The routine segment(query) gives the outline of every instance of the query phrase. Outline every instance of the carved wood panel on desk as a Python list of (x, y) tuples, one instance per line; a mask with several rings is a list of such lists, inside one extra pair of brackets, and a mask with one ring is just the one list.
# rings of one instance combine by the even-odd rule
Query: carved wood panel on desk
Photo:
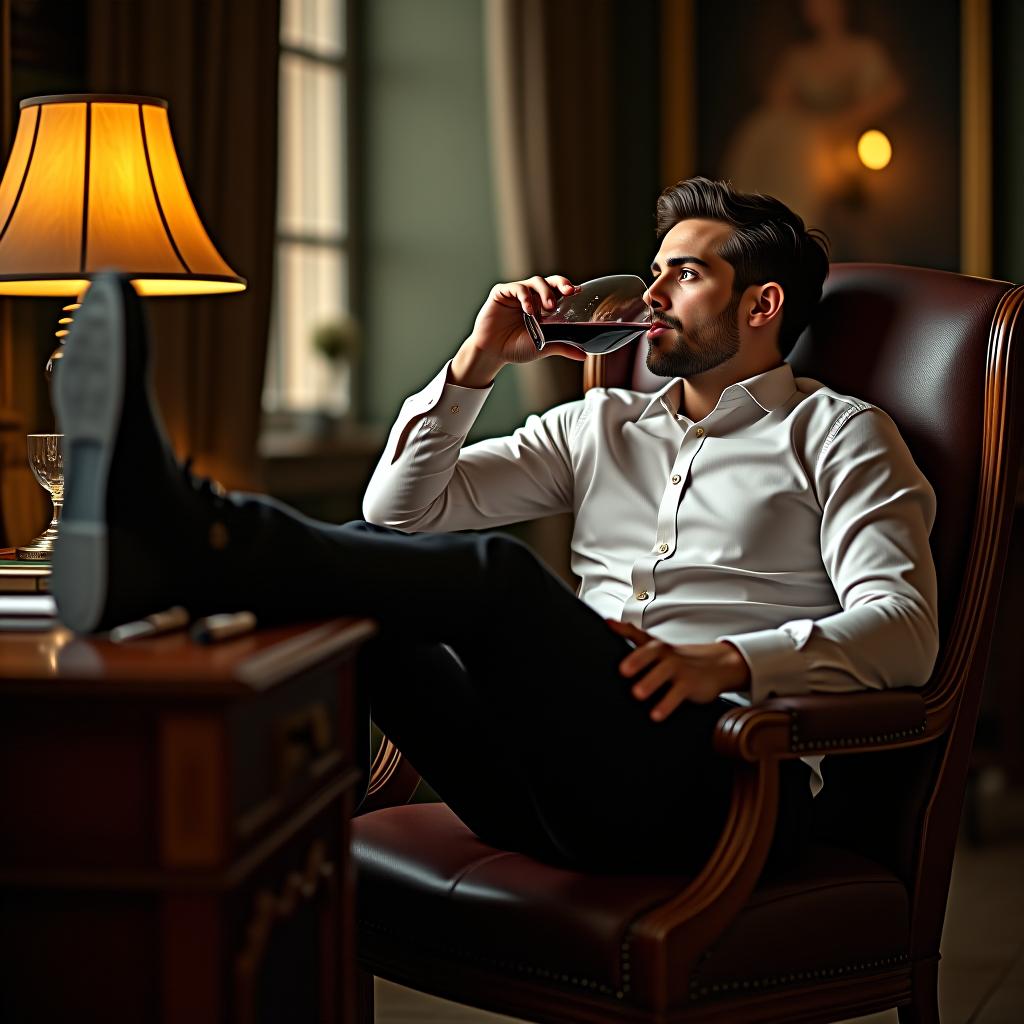
[(352, 1020), (352, 881), (348, 858), (348, 823), (359, 780), (353, 754), (352, 661), (359, 647), (375, 630), (369, 620), (351, 619), (269, 630), (210, 647), (194, 646), (183, 633), (120, 646), (67, 633), (0, 633), (0, 1021), (212, 1022), (347, 1021)]

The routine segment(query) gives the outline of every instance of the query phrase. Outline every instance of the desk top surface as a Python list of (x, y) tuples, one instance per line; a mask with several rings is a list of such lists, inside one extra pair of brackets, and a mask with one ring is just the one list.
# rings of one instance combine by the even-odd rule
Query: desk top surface
[(45, 696), (103, 695), (112, 697), (167, 696), (191, 699), (218, 699), (241, 697), (270, 688), (300, 672), (343, 660), (376, 632), (376, 624), (367, 618), (341, 618), (265, 629), (230, 640), (204, 646), (192, 642), (185, 631), (117, 645), (99, 637), (78, 636), (61, 626), (43, 632), (0, 632), (0, 695)]

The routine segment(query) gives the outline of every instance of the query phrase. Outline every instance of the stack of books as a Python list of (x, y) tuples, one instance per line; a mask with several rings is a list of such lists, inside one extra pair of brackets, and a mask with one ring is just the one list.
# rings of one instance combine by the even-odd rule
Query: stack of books
[(50, 562), (17, 560), (12, 549), (0, 549), (0, 594), (48, 593), (51, 568)]
[(49, 594), (51, 566), (48, 562), (17, 560), (14, 549), (0, 549), (0, 631), (28, 631), (51, 630), (56, 624), (56, 609), (53, 599)]

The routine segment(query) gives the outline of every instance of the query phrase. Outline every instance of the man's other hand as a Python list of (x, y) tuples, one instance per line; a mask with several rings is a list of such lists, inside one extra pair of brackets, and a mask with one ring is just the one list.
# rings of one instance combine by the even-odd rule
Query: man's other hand
[(550, 356), (562, 356), (581, 362), (586, 354), (574, 346), (562, 343), (547, 344), (542, 351), (538, 351), (523, 322), (523, 314), (529, 312), (540, 319), (551, 312), (563, 296), (572, 294), (578, 289), (567, 278), (555, 275), (546, 278), (538, 275), (529, 279), (495, 285), (477, 315), (471, 335), (465, 340), (452, 362), (449, 372), (449, 382), (460, 386), (481, 388), (489, 386), (503, 366), (515, 363), (525, 363)]
[(658, 640), (646, 632), (630, 624), (610, 619), (605, 619), (610, 628), (619, 635), (633, 642), (637, 647), (619, 663), (620, 673), (627, 678), (643, 675), (632, 684), (631, 693), (639, 700), (645, 700), (664, 686), (668, 687), (661, 699), (651, 711), (649, 716), (656, 721), (664, 720), (685, 700), (706, 704), (725, 692), (737, 691), (749, 687), (750, 677), (748, 666), (737, 649), (727, 642), (671, 645)]

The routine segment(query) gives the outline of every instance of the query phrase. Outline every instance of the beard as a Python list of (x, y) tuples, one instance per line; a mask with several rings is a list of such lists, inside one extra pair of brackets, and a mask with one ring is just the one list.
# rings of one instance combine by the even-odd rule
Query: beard
[(658, 351), (656, 341), (650, 343), (646, 361), (648, 369), (657, 376), (689, 378), (711, 370), (733, 357), (739, 351), (740, 341), (736, 319), (739, 301), (737, 296), (720, 314), (703, 319), (687, 330), (678, 319), (663, 313), (655, 319), (678, 332), (675, 343), (669, 351)]

